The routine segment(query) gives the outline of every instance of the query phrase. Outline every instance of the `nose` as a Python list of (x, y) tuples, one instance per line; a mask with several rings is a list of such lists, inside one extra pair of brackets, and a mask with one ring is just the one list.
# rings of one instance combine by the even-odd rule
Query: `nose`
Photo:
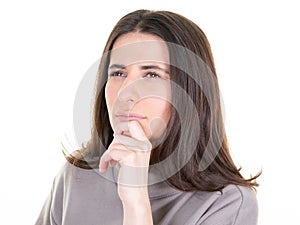
[(140, 98), (140, 94), (141, 90), (138, 79), (135, 79), (129, 77), (129, 76), (127, 77), (126, 77), (121, 87), (118, 92), (118, 98), (121, 102), (130, 103), (128, 102), (134, 103)]

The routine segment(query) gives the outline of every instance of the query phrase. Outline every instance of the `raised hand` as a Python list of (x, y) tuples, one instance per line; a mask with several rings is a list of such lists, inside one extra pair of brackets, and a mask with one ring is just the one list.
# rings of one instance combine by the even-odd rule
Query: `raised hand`
[(99, 167), (101, 172), (106, 172), (108, 165), (115, 166), (117, 162), (121, 165), (118, 176), (118, 193), (123, 205), (124, 216), (123, 221), (124, 225), (131, 224), (129, 225), (140, 224), (153, 224), (151, 207), (148, 192), (147, 181), (148, 183), (148, 172), (150, 157), (152, 146), (150, 142), (147, 138), (142, 128), (137, 121), (130, 121), (124, 125), (124, 123), (119, 125), (115, 130), (114, 138), (108, 149), (101, 157)]

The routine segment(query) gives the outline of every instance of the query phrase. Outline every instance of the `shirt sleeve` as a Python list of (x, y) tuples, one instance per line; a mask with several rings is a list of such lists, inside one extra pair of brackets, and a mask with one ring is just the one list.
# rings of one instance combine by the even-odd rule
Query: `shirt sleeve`
[(258, 216), (258, 209), (256, 195), (254, 191), (249, 188), (237, 186), (231, 186), (232, 188), (221, 195), (208, 211), (206, 219), (199, 223), (199, 225), (213, 225), (211, 224), (218, 225), (256, 225)]
[(37, 220), (35, 224), (36, 225), (51, 225), (50, 220), (50, 210), (52, 199), (52, 195), (53, 191), (52, 189), (44, 204)]
[(51, 191), (44, 204), (39, 215), (35, 224), (36, 225), (61, 225), (62, 223), (63, 202), (64, 198), (63, 189), (64, 191), (64, 181), (65, 165), (61, 170), (54, 179)]

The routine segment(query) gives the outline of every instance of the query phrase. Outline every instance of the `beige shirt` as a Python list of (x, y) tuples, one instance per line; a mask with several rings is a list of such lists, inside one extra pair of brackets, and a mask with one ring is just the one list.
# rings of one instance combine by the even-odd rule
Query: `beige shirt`
[[(55, 178), (51, 192), (43, 207), (35, 225), (122, 225), (122, 220), (123, 216), (122, 205), (117, 193), (117, 183), (109, 180), (104, 177), (96, 170), (85, 170), (66, 163)], [(248, 188), (234, 185), (229, 185), (223, 189), (223, 194), (220, 192), (205, 192), (201, 191), (189, 192), (180, 191), (172, 188), (165, 181), (148, 186), (154, 224), (170, 225), (257, 225), (258, 207), (255, 192)], [(113, 178), (114, 172), (111, 167), (108, 172)]]

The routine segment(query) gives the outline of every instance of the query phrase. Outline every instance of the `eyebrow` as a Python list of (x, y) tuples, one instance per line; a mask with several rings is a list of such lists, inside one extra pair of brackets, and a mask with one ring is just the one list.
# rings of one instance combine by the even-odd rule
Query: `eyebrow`
[[(160, 67), (156, 65), (144, 65), (140, 67), (143, 70), (147, 70), (151, 69), (160, 70), (168, 74), (169, 74), (169, 71)], [(113, 65), (109, 66), (109, 69), (125, 69), (126, 67), (125, 65), (121, 64), (111, 64)]]
[(124, 65), (120, 64), (114, 64), (110, 66), (109, 65), (109, 69), (125, 69), (126, 67)]

